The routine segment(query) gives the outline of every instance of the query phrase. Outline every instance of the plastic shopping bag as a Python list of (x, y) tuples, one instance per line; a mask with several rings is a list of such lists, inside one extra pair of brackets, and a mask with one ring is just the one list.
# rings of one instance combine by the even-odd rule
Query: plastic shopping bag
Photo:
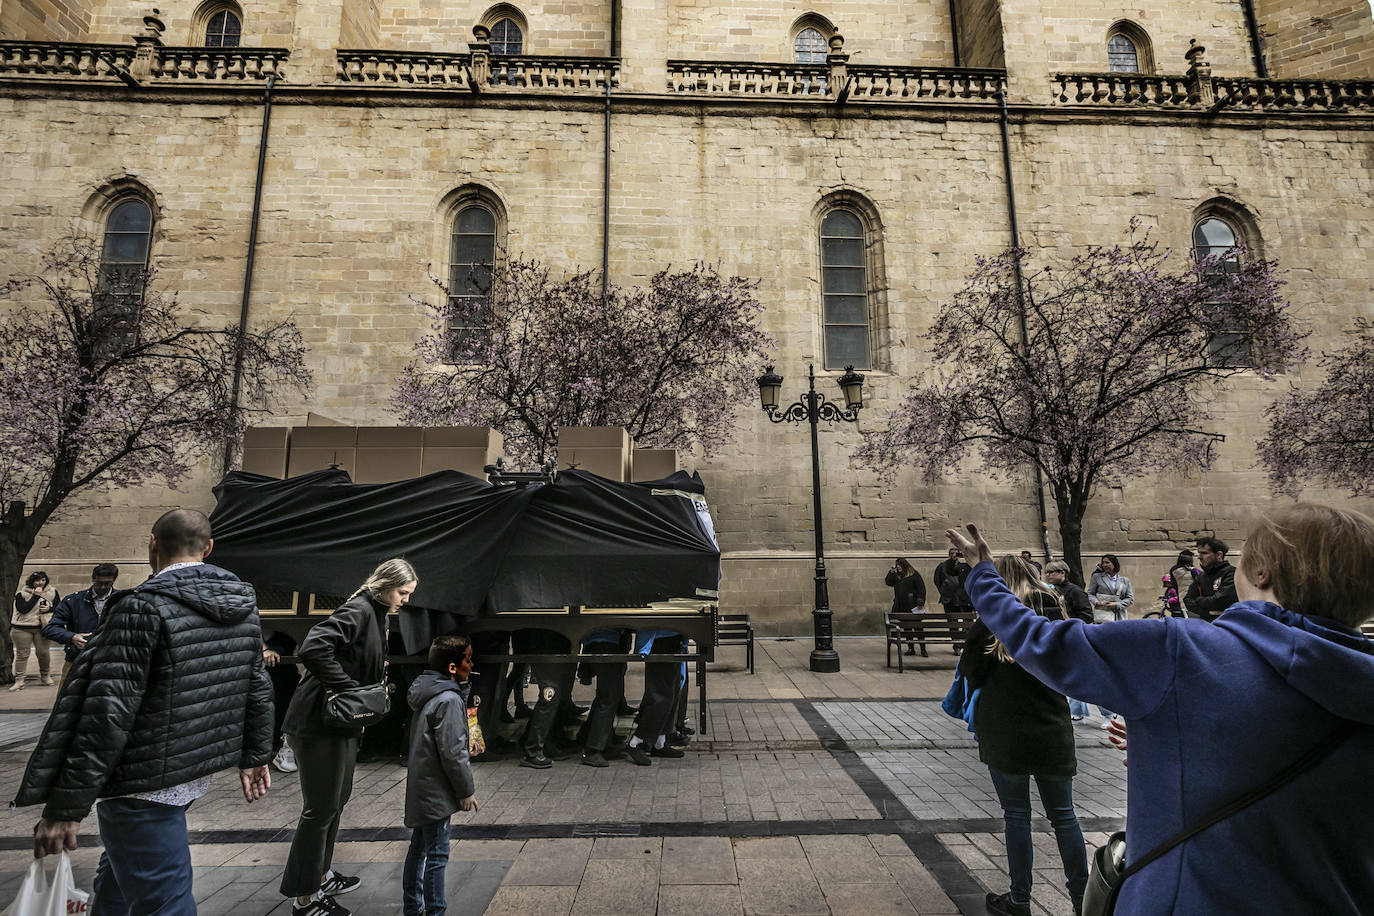
[(64, 851), (59, 857), (56, 869), (50, 884), (40, 859), (35, 859), (31, 864), (20, 887), (18, 895), (0, 916), (63, 916), (67, 914), (78, 914), (82, 916), (88, 912), (88, 894), (76, 888), (69, 855)]

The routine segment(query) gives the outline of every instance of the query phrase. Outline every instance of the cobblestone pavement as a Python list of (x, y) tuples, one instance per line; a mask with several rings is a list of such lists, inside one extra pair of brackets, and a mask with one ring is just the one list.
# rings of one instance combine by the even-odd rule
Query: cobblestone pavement
[[(844, 672), (821, 676), (807, 671), (810, 640), (760, 640), (753, 677), (726, 651), (710, 671), (710, 728), (695, 740), (684, 758), (641, 768), (622, 762), (597, 770), (568, 759), (543, 772), (521, 768), (510, 758), (476, 766), (480, 812), (455, 818), (448, 902), (454, 914), (547, 914), (924, 914), (983, 913), (982, 894), (1008, 886), (999, 807), (970, 733), (938, 709), (955, 661), (941, 646), (900, 674), (885, 667), (881, 639), (840, 640)], [(189, 812), (197, 896), (204, 916), (289, 913), (275, 890), (301, 800), (296, 776), (274, 773), (273, 791), (265, 801), (246, 806), (227, 774)], [(352, 799), (345, 814), (335, 863), (366, 878), (361, 890), (341, 899), (359, 915), (399, 913), (399, 875), (409, 833), (400, 824), (406, 769), (388, 761), (359, 765)], [(1080, 758), (1075, 801), (1090, 844), (1102, 841), (1124, 816), (1124, 767), (1094, 723), (1075, 728)], [(0, 694), (0, 789), (12, 797), (44, 713), (56, 693), (51, 688)], [(0, 811), (0, 905), (11, 897), (32, 854), (26, 851), (37, 809)], [(1055, 844), (1046, 821), (1036, 819), (1036, 914), (1069, 914)], [(74, 859), (80, 884), (87, 887), (99, 850), (91, 818)], [(634, 697), (640, 681), (632, 674), (628, 691)]]

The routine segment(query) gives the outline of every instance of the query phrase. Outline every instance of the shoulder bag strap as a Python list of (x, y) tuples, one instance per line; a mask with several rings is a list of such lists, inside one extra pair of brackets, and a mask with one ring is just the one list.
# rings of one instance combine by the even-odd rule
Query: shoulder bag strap
[(1212, 814), (1177, 833), (1125, 868), (1120, 876), (1123, 881), (1163, 855), (1171, 849), (1219, 822), (1225, 820), (1277, 790), (1324, 759), (1355, 732), (1357, 725), (1354, 721), (1347, 721), (1331, 735), (1283, 770), (1266, 784), (1239, 797)]

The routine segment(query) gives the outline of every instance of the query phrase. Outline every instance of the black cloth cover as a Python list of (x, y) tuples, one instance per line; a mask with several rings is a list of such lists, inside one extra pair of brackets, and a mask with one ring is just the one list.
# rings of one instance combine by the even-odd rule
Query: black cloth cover
[[(231, 471), (214, 490), (218, 503), (210, 518), (214, 537), (213, 562), (254, 584), (328, 595), (350, 595), (381, 560), (403, 556), (415, 566), (420, 582), (411, 604), (443, 615), (492, 616), (502, 611), (581, 605), (595, 607), (636, 607), (672, 598), (694, 598), (703, 590), (714, 596), (719, 581), (720, 553), (686, 494), (706, 495), (699, 475), (678, 472), (660, 481), (621, 483), (580, 471), (561, 471), (553, 484), (497, 485), (452, 470), (396, 483), (355, 485), (344, 470), (324, 470), (284, 480)], [(435, 632), (452, 629), (434, 620)]]

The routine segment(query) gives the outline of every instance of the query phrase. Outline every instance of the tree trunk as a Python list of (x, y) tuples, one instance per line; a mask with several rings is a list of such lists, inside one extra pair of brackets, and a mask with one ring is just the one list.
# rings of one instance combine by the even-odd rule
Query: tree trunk
[(1083, 575), (1081, 549), (1082, 522), (1087, 506), (1087, 498), (1080, 494), (1067, 492), (1060, 493), (1056, 487), (1055, 498), (1059, 532), (1062, 544), (1063, 559), (1069, 566), (1069, 579), (1081, 587), (1085, 587), (1085, 579)]
[(13, 599), (18, 592), (23, 566), (35, 540), (38, 527), (35, 518), (25, 515), (25, 504), (21, 501), (13, 501), (6, 508), (4, 516), (0, 523), (0, 591), (5, 601), (4, 612), (0, 617), (0, 683), (8, 685), (14, 682), (14, 653), (10, 633), (10, 625), (13, 609)]

